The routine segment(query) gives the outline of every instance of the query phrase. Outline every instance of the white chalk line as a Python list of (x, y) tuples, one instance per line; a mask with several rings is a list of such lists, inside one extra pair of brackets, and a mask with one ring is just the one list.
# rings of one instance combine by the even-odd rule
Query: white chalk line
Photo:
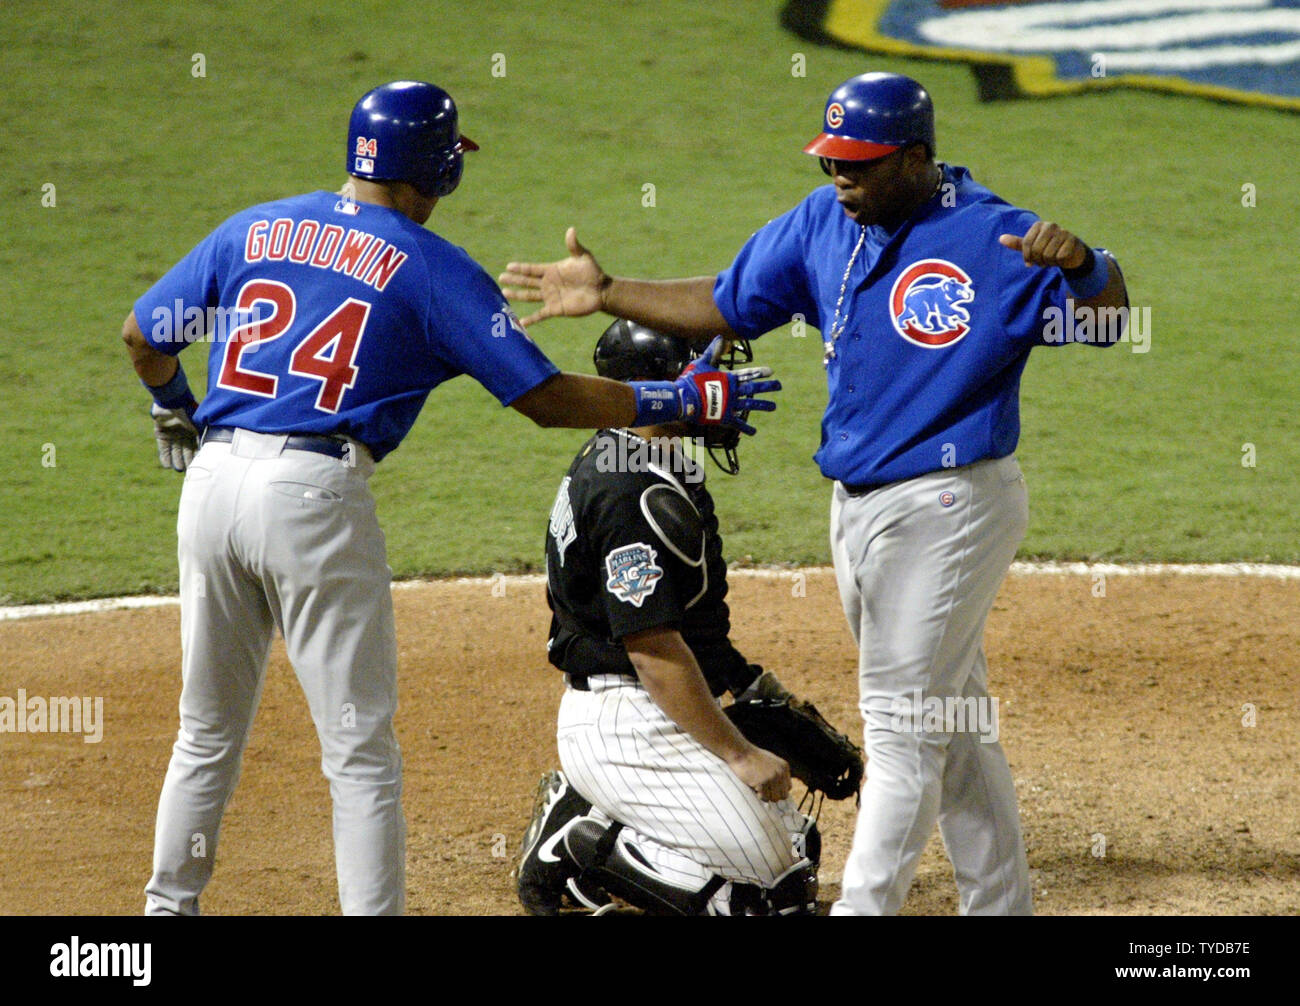
[[(1216, 577), (1244, 577), (1287, 580), (1300, 580), (1300, 566), (1257, 563), (1168, 564), (1162, 563), (1122, 564), (1048, 561), (1044, 562), (1014, 562), (1008, 572), (1013, 576), (1042, 575), (1080, 576), (1144, 576), (1177, 575)], [(177, 596), (141, 595), (68, 602), (0, 607), (0, 621), (104, 612), (119, 610), (177, 606), (180, 600)], [(397, 591), (440, 583), (493, 587), (504, 585), (531, 586), (543, 584), (546, 578), (541, 574), (496, 574), (489, 576), (402, 580), (392, 584)], [(727, 575), (731, 578), (790, 578), (797, 574), (832, 575), (833, 567), (765, 567), (732, 567)]]

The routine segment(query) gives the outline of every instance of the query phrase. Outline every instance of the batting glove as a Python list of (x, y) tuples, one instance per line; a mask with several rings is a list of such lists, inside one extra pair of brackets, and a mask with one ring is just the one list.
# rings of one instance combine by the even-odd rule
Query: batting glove
[(732, 372), (720, 370), (715, 365), (723, 346), (723, 336), (717, 336), (703, 354), (686, 367), (674, 382), (681, 405), (681, 419), (700, 424), (732, 426), (751, 436), (757, 431), (741, 417), (752, 411), (776, 411), (776, 402), (751, 396), (782, 390), (779, 380), (762, 380), (771, 376), (772, 370), (767, 367), (755, 367)]
[(198, 431), (192, 420), (193, 409), (187, 407), (167, 409), (155, 402), (151, 406), (151, 415), (154, 421), (160, 466), (182, 472), (186, 470), (198, 448)]

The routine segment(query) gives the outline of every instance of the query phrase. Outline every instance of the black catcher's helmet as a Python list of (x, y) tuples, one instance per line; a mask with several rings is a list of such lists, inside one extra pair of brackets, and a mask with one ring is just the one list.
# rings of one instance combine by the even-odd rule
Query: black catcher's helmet
[[(674, 380), (697, 355), (686, 338), (668, 335), (625, 319), (618, 319), (607, 328), (598, 341), (592, 356), (599, 376), (621, 381), (642, 380)], [(692, 424), (692, 434), (702, 439), (711, 457), (720, 468), (730, 474), (738, 474), (739, 466), (736, 451), (741, 432), (732, 426)], [(752, 351), (747, 340), (735, 340), (718, 361), (718, 366), (730, 370), (753, 361)]]
[(618, 319), (607, 328), (600, 338), (594, 350), (593, 361), (600, 376), (620, 381), (641, 380), (674, 380), (694, 356), (686, 339), (667, 335), (625, 319)]

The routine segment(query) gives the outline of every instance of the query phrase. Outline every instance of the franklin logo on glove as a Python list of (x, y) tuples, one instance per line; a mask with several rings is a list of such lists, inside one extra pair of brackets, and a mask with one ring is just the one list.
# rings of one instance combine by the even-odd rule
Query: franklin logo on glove
[(712, 380), (703, 385), (706, 399), (705, 418), (711, 421), (718, 421), (723, 417), (725, 405), (724, 389), (721, 381)]

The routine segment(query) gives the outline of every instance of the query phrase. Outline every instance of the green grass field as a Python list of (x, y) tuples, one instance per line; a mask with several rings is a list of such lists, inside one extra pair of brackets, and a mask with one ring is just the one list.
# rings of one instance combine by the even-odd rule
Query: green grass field
[[(454, 93), (466, 132), (480, 142), (460, 189), (437, 208), (429, 226), (464, 247), (495, 276), (510, 258), (556, 258), (570, 222), (611, 272), (655, 276), (710, 273), (726, 265), (748, 235), (824, 179), (799, 149), (817, 130), (827, 90), (865, 68), (899, 69), (923, 80), (937, 99), (940, 158), (970, 166), (979, 181), (1119, 254), (1134, 304), (1151, 308), (1151, 351), (1038, 350), (1025, 373), (1020, 459), (1030, 481), (1032, 520), (1023, 555), (1115, 560), (1300, 560), (1295, 503), (1300, 450), (1293, 423), (1297, 378), (1295, 265), (1286, 249), (1300, 228), (1294, 160), (1300, 119), (1280, 113), (1135, 92), (980, 106), (965, 66), (880, 59), (811, 45), (778, 27), (778, 4), (516, 2), (457, 4), (351, 2), (264, 7), (244, 0), (205, 5), (136, 2), (96, 7), (61, 1), (17, 4), (0, 26), (1, 118), (8, 178), (0, 250), (0, 440), (4, 447), (0, 505), (0, 603), (176, 589), (175, 514), (181, 478), (158, 469), (146, 404), (118, 338), (122, 317), (152, 281), (228, 214), (259, 201), (342, 184), (346, 119), (354, 99), (374, 84), (404, 76), (435, 80)], [(373, 478), (397, 576), (537, 568), (553, 490), (584, 433), (538, 430), (464, 378), (436, 390), (411, 436)], [(812, 463), (825, 396), (819, 338), (776, 331), (756, 347), (786, 383), (780, 409), (744, 447), (742, 476), (713, 478), (731, 560), (824, 563), (828, 487)], [(590, 348), (608, 318), (547, 322), (533, 334), (562, 367), (590, 370)], [(194, 348), (182, 358), (200, 388), (206, 363)], [(791, 75), (794, 52), (807, 55), (806, 77)], [(1244, 184), (1255, 186), (1257, 206), (1242, 206)], [(644, 184), (655, 185), (655, 206), (642, 206)], [(1254, 444), (1255, 467), (1241, 464), (1246, 443)]]

